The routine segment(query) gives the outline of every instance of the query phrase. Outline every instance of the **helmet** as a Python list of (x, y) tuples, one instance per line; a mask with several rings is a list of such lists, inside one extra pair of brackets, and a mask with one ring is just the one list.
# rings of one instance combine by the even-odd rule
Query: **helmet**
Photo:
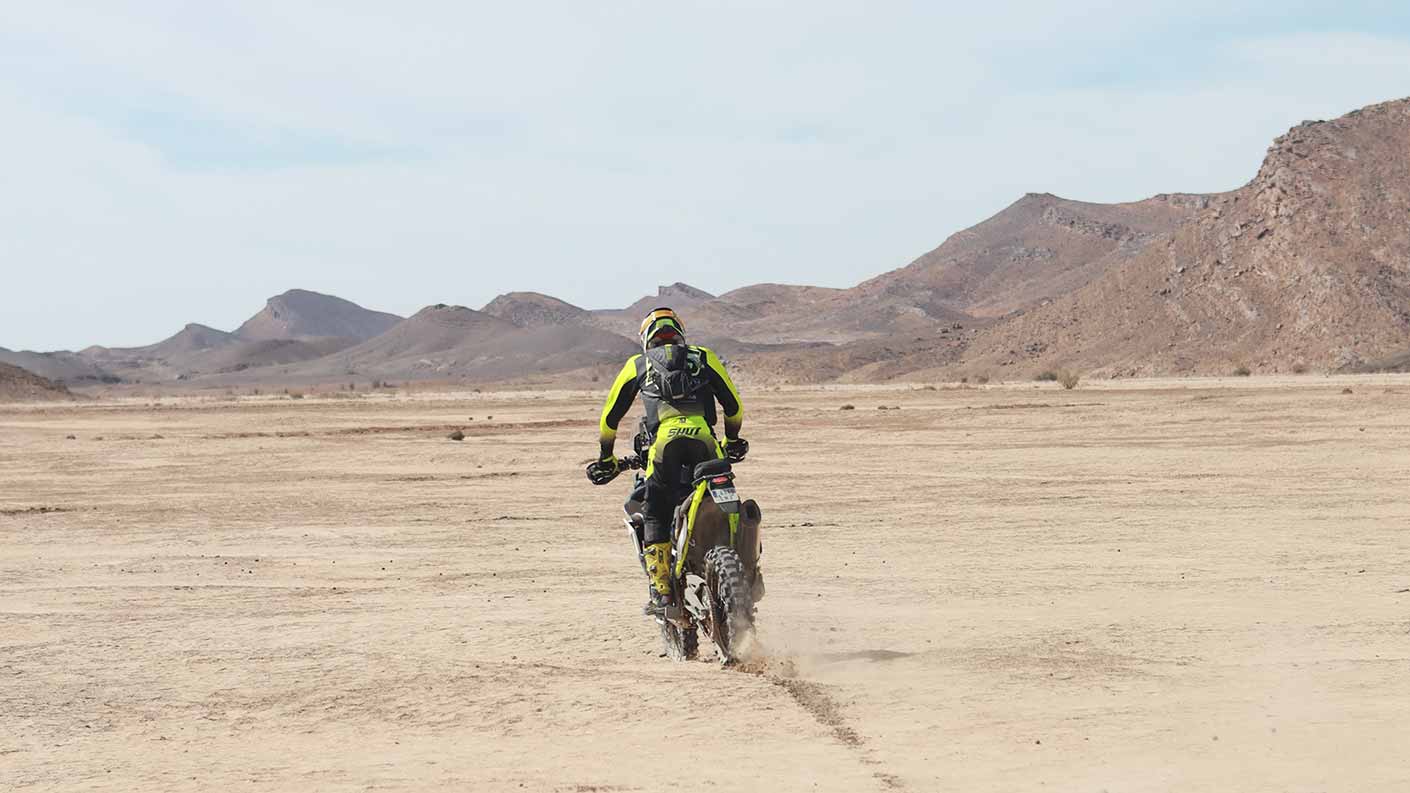
[(683, 323), (673, 310), (667, 307), (654, 309), (643, 321), (640, 328), (640, 338), (644, 350), (665, 343), (681, 343), (684, 339), (684, 327)]

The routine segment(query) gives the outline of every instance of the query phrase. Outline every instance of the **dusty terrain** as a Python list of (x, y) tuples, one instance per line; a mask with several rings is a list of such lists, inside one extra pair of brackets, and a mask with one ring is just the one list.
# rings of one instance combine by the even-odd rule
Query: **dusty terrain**
[(769, 655), (751, 671), (660, 659), (654, 629), (637, 614), (645, 587), (615, 514), (627, 482), (591, 489), (578, 464), (593, 452), (598, 394), (408, 394), (350, 399), (252, 399), (0, 406), (0, 785), (5, 790), (558, 791), (757, 790), (1410, 791), (1410, 502), (1410, 377), (1367, 377), (1113, 382), (1079, 387), (795, 389), (748, 395), (753, 458), (740, 469), (742, 490), (763, 503), (768, 594), (758, 617)]

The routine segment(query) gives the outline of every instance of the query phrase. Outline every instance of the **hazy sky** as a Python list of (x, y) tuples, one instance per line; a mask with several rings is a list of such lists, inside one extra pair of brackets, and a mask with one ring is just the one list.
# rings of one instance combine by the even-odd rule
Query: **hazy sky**
[(479, 306), (504, 290), (539, 290), (591, 308), (619, 305), (676, 279), (716, 292), (761, 280), (846, 286), (901, 265), (1030, 191), (1094, 201), (1136, 200), (1161, 191), (1226, 191), (1251, 179), (1270, 140), (1303, 119), (1329, 118), (1370, 103), (1410, 95), (1410, 13), (1405, 2), (976, 2), (953, 8), (938, 2), (354, 2), (5, 2), (0, 22), (0, 347), (45, 349), (152, 343), (194, 320), (229, 330), (285, 288), (310, 288), (404, 315), (434, 301)]

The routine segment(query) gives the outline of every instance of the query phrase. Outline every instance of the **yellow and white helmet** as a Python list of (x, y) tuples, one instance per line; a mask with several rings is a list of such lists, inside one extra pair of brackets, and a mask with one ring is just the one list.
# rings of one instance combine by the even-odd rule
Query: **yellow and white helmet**
[(673, 310), (667, 307), (662, 307), (653, 310), (642, 322), (640, 328), (640, 337), (643, 350), (665, 343), (684, 343), (684, 324)]

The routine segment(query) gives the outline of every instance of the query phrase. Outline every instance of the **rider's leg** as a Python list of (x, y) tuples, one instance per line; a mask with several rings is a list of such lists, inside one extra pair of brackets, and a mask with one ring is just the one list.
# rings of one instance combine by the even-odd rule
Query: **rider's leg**
[[(648, 604), (647, 611), (659, 610), (663, 597), (670, 594), (670, 550), (673, 530), (672, 521), (676, 505), (690, 492), (690, 479), (696, 463), (722, 456), (719, 445), (709, 433), (709, 427), (699, 417), (682, 417), (663, 424), (650, 450), (643, 505), (645, 547), (643, 553), (653, 593), (652, 602)], [(669, 431), (677, 427), (682, 427), (692, 432), (674, 435)]]
[(644, 543), (643, 557), (650, 582), (652, 597), (646, 608), (648, 613), (659, 613), (670, 593), (670, 560), (671, 522), (676, 500), (676, 490), (671, 483), (679, 478), (679, 467), (675, 464), (672, 444), (668, 440), (653, 445), (646, 479), (642, 510), (644, 521), (643, 539)]

